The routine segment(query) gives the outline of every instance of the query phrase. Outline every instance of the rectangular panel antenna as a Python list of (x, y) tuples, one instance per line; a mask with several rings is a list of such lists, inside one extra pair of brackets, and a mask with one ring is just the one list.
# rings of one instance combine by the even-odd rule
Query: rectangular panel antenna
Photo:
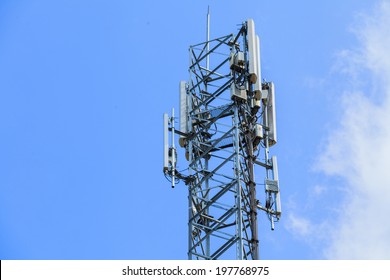
[[(275, 195), (276, 211), (276, 215), (279, 220), (280, 217), (282, 212), (280, 194), (280, 190), (278, 187), (278, 191)], [(276, 156), (272, 156), (271, 161), (272, 159), (272, 163), (273, 177), (275, 181), (279, 182), (278, 179), (278, 169), (277, 160)]]
[(275, 145), (277, 141), (276, 120), (276, 113), (274, 85), (273, 82), (269, 82), (268, 84), (267, 82), (269, 89), (268, 88), (267, 107), (267, 113), (268, 125), (269, 133), (268, 131), (269, 141), (269, 146), (271, 146)]
[(261, 76), (261, 68), (260, 49), (260, 40), (258, 35), (256, 35), (256, 57), (257, 55), (256, 64), (257, 80), (254, 85), (254, 90), (255, 98), (258, 100), (262, 99), (261, 98), (262, 85)]
[(256, 37), (254, 21), (252, 19), (248, 19), (247, 22), (247, 42), (248, 46), (249, 66), (249, 75), (250, 75), (249, 79), (250, 83), (255, 84), (258, 78), (257, 73), (257, 64), (256, 43)]
[(169, 122), (167, 113), (164, 113), (163, 117), (164, 121), (164, 138), (163, 142), (164, 148), (164, 164), (163, 169), (164, 173), (168, 172), (169, 166), (169, 155), (168, 130), (168, 122)]
[[(187, 120), (188, 108), (186, 86), (186, 82), (184, 81), (180, 81), (180, 87), (179, 85), (180, 95), (180, 131), (184, 133), (187, 133)], [(181, 136), (179, 140), (179, 143), (181, 147), (185, 147), (185, 137)]]

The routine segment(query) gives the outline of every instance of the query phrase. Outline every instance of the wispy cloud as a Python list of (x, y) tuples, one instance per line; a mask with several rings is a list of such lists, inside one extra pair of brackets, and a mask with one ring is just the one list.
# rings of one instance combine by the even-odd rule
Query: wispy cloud
[(312, 249), (316, 251), (322, 248), (323, 241), (326, 240), (331, 229), (329, 228), (330, 224), (327, 219), (320, 221), (313, 221), (313, 215), (305, 215), (299, 214), (299, 211), (290, 211), (285, 218), (287, 220), (286, 225), (286, 229), (296, 238), (302, 240), (309, 245)]
[[(328, 227), (331, 241), (325, 251), (325, 257), (332, 259), (390, 259), (390, 253), (390, 139), (390, 0), (380, 2), (370, 15), (359, 15), (359, 23), (353, 28), (360, 44), (357, 49), (340, 51), (339, 62), (336, 66), (336, 70), (347, 75), (349, 82), (341, 98), (340, 108), (342, 112), (340, 122), (329, 134), (322, 153), (318, 159), (318, 168), (328, 176), (336, 176), (344, 180), (345, 196), (334, 220)], [(305, 233), (305, 223), (298, 220), (297, 228), (301, 228), (301, 232)]]

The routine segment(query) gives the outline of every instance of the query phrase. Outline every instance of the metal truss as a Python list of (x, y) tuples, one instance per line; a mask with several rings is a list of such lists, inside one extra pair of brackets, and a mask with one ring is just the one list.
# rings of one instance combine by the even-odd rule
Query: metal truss
[[(249, 24), (244, 22), (236, 35), (231, 34), (191, 46), (189, 50), (190, 57), (189, 78), (184, 90), (185, 99), (181, 97), (181, 118), (185, 120), (180, 132), (174, 129), (174, 116), (172, 116), (170, 130), (180, 135), (180, 145), (185, 148), (188, 162), (188, 175), (184, 175), (176, 170), (176, 151), (173, 145), (164, 161), (164, 173), (172, 176), (172, 187), (176, 177), (184, 180), (189, 190), (188, 201), (189, 212), (188, 233), (188, 258), (205, 260), (222, 259), (259, 259), (259, 248), (257, 215), (258, 209), (266, 212), (273, 226), (280, 216), (279, 188), (275, 157), (269, 158), (269, 147), (276, 143), (276, 136), (273, 93), (273, 83), (262, 83), (253, 78), (253, 62), (260, 57), (253, 58), (254, 51), (250, 45), (253, 40)], [(257, 198), (255, 175), (255, 167), (263, 170), (264, 187), (266, 196), (264, 207)], [(168, 115), (163, 122), (168, 126)], [(168, 152), (168, 143), (163, 148)]]
[[(190, 47), (190, 80), (187, 88), (188, 100), (188, 125), (190, 133), (186, 140), (189, 157), (189, 168), (190, 174), (193, 179), (189, 185), (189, 249), (188, 253), (189, 259), (219, 259), (228, 251), (234, 251), (236, 259), (258, 259), (257, 216), (257, 202), (250, 198), (255, 198), (255, 192), (250, 152), (253, 152), (251, 133), (247, 133), (256, 121), (251, 114), (251, 109), (247, 103), (240, 99), (232, 100), (231, 95), (231, 86), (245, 85), (247, 78), (244, 71), (235, 73), (230, 68), (230, 59), (234, 53), (240, 51), (239, 38), (245, 43), (245, 25), (236, 37), (232, 34)], [(203, 67), (205, 59), (215, 63), (210, 67)]]

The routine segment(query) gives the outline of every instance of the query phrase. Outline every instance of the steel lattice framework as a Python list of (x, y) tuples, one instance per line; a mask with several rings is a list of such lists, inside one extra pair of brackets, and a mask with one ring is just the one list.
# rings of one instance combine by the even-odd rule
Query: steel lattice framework
[[(259, 259), (259, 248), (257, 216), (258, 209), (265, 211), (270, 219), (273, 228), (274, 221), (279, 219), (281, 213), (276, 158), (269, 156), (269, 147), (276, 143), (275, 110), (273, 83), (260, 82), (260, 56), (255, 52), (257, 41), (253, 42), (254, 26), (253, 21), (247, 20), (241, 27), (237, 34), (231, 34), (191, 46), (189, 50), (190, 55), (189, 80), (180, 84), (181, 95), (180, 130), (174, 128), (175, 118), (165, 116), (165, 124), (170, 123), (169, 130), (180, 135), (179, 143), (185, 149), (188, 162), (188, 174), (184, 175), (176, 170), (176, 152), (173, 140), (171, 149), (166, 148), (167, 158), (164, 165), (164, 173), (172, 177), (173, 182), (178, 178), (183, 179), (188, 187), (189, 222), (188, 227), (188, 259), (211, 259), (232, 258), (233, 254), (238, 259)], [(265, 194), (265, 204), (261, 205), (256, 192), (258, 185), (264, 186)], [(262, 182), (255, 182), (255, 169), (262, 169)]]

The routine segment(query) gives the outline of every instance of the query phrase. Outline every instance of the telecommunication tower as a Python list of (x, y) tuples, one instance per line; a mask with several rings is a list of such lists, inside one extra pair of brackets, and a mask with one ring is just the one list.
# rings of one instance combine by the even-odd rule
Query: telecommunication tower
[[(254, 21), (250, 19), (242, 23), (237, 33), (224, 36), (209, 40), (209, 14), (208, 12), (207, 41), (189, 47), (190, 64), (188, 81), (181, 81), (179, 88), (180, 103), (179, 128), (175, 127), (176, 120), (173, 108), (171, 116), (164, 114), (164, 174), (171, 182), (173, 188), (181, 179), (188, 188), (188, 259), (199, 259), (203, 260), (222, 259), (235, 254), (236, 259), (259, 259), (258, 210), (264, 211), (270, 222), (273, 231), (275, 222), (281, 218), (281, 208), (277, 161), (276, 156), (270, 156), (270, 148), (277, 143), (274, 83), (261, 81), (260, 52), (260, 43), (255, 31)], [(179, 137), (178, 142), (184, 152), (188, 167), (184, 170), (177, 170), (177, 153), (175, 143), (175, 133)], [(259, 197), (259, 185), (264, 190), (265, 196), (261, 204)], [(255, 178), (255, 172), (260, 179)]]

